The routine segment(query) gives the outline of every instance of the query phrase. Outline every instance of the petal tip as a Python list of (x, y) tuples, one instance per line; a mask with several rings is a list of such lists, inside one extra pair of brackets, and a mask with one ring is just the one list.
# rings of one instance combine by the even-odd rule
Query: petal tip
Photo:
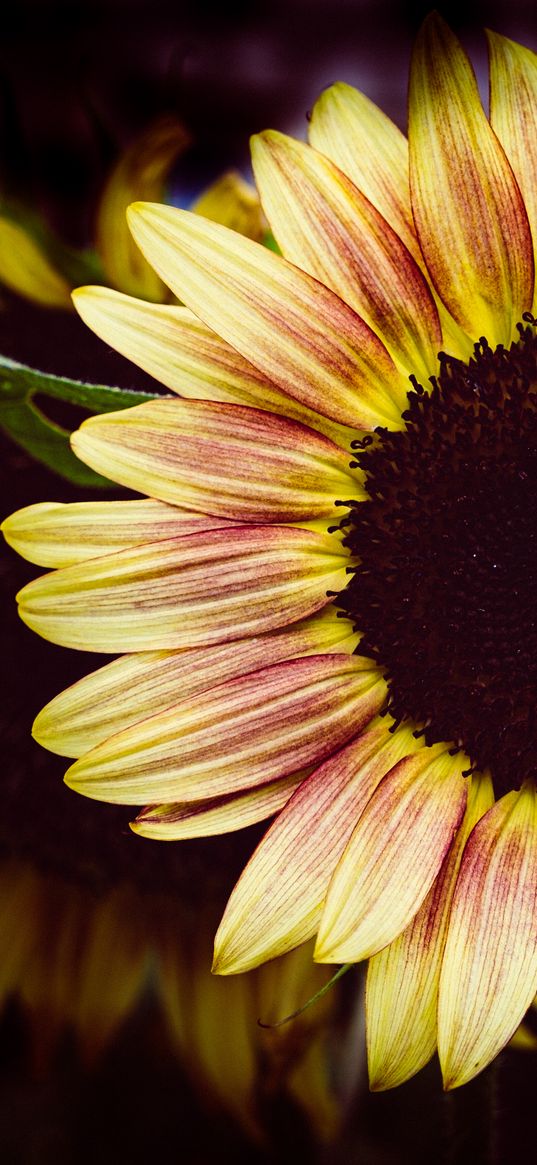
[(370, 1074), (368, 1083), (369, 1091), (372, 1093), (380, 1093), (388, 1090), (389, 1085), (385, 1083), (381, 1075), (373, 1076)]
[(313, 962), (326, 964), (329, 963), (339, 963), (343, 961), (326, 940), (320, 942), (318, 937), (313, 953)]
[(131, 230), (142, 222), (147, 221), (151, 218), (151, 212), (154, 204), (148, 202), (139, 200), (132, 203), (126, 208), (126, 217), (128, 225)]
[(212, 974), (221, 976), (231, 974), (235, 971), (232, 963), (226, 960), (224, 952), (215, 948), (211, 971)]

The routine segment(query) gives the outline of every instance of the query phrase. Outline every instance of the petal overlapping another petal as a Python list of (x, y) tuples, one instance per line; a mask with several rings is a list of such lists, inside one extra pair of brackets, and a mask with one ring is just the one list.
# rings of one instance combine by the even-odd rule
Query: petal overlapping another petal
[(409, 116), (410, 174), (412, 204), (419, 240), (434, 285), (456, 321), (473, 337), (486, 336), (492, 345), (511, 343), (517, 322), (532, 303), (534, 279), (532, 241), (524, 203), (509, 163), (482, 109), (475, 77), (471, 65), (455, 37), (437, 14), (432, 14), (425, 22), (416, 41), (410, 78)]
[(188, 804), (175, 803), (148, 807), (140, 813), (130, 827), (138, 835), (156, 840), (166, 840), (173, 841), (237, 831), (267, 818), (281, 809), (304, 779), (305, 773), (290, 775), (255, 789)]
[(338, 592), (345, 585), (348, 558), (335, 537), (312, 531), (280, 526), (233, 526), (139, 546), (55, 571), (27, 584), (18, 594), (20, 617), (36, 632), (56, 643), (78, 649), (109, 653), (203, 646), (258, 634), (304, 618), (327, 604), (327, 591)]
[(304, 655), (354, 651), (359, 638), (347, 620), (339, 618), (331, 603), (320, 612), (304, 620), (257, 637), (248, 637), (223, 644), (177, 651), (138, 652), (124, 656), (87, 675), (57, 696), (42, 709), (34, 722), (33, 733), (41, 745), (64, 756), (77, 757), (118, 732), (173, 705), (189, 706), (193, 697), (234, 677), (254, 672), (263, 667)]
[(106, 288), (88, 286), (77, 289), (73, 294), (74, 305), (84, 322), (103, 340), (180, 396), (250, 406), (294, 418), (327, 435), (345, 448), (355, 434), (355, 430), (346, 428), (307, 407), (280, 390), (263, 374), (184, 306), (155, 305)]
[(2, 524), (2, 532), (7, 541), (21, 556), (38, 565), (59, 568), (142, 544), (228, 526), (234, 524), (224, 519), (173, 506), (148, 498), (135, 500), (59, 503), (36, 503), (13, 513)]
[(533, 238), (534, 265), (537, 265), (537, 186), (535, 178), (537, 171), (537, 55), (529, 49), (493, 32), (487, 31), (490, 68), (490, 122), (505, 151), (513, 170), (523, 197)]
[(211, 402), (175, 400), (152, 402), (131, 409), (89, 418), (72, 437), (73, 449), (82, 461), (125, 486), (178, 506), (242, 522), (293, 522), (337, 515), (336, 499), (366, 496), (358, 476), (349, 469), (350, 455), (322, 435), (297, 422), (261, 410)]
[(335, 654), (293, 659), (232, 680), (197, 695), (191, 706), (176, 706), (136, 724), (99, 745), (73, 765), (66, 776), (67, 784), (90, 797), (129, 804), (197, 801), (262, 786), (325, 759), (374, 716), (384, 697), (384, 685), (376, 669), (354, 656)]
[(438, 1024), (439, 1057), (446, 1089), (453, 1088), (469, 1081), (492, 1060), (512, 1036), (537, 991), (537, 791), (531, 782), (520, 790), (508, 793), (490, 809), (476, 826), (467, 844), (455, 892), (440, 981)]
[(464, 761), (447, 753), (440, 744), (399, 762), (382, 781), (362, 814), (336, 869), (329, 887), (318, 936), (315, 957), (320, 962), (351, 962), (365, 959), (388, 945), (410, 922), (421, 905), (441, 867), (464, 813), (466, 802), (466, 783), (462, 773)]
[(139, 202), (129, 209), (129, 221), (137, 243), (172, 289), (201, 319), (279, 387), (306, 406), (347, 426), (370, 428), (382, 423), (396, 429), (402, 425), (397, 402), (401, 394), (400, 377), (384, 345), (365, 323), (330, 290), (273, 252), (219, 225), (177, 209)]
[(472, 778), (469, 784), (467, 808), (453, 845), (433, 886), (409, 927), (390, 944), (369, 960), (366, 994), (366, 1016), (368, 1059), (370, 1087), (374, 1090), (384, 1090), (401, 1084), (421, 1069), (435, 1053), (437, 1042), (437, 1012), (439, 979), (452, 898), (465, 844), (475, 824), (495, 801), (490, 777), (478, 775)]
[[(411, 371), (426, 380), (434, 369), (442, 338), (439, 318), (430, 289), (416, 262), (395, 232), (372, 204), (332, 162), (318, 151), (282, 134), (271, 131), (252, 138), (252, 162), (263, 205), (275, 237), (284, 256), (332, 289), (364, 319), (383, 340), (395, 361), (407, 376)], [(405, 395), (409, 385), (405, 378), (402, 388)]]
[(408, 147), (406, 138), (396, 125), (364, 94), (346, 83), (338, 82), (325, 90), (315, 102), (310, 119), (308, 135), (311, 145), (331, 159), (350, 179), (387, 221), (410, 252), (420, 263), (421, 257), (416, 237), (409, 196)]
[(404, 756), (418, 750), (419, 746), (409, 730), (400, 730), (390, 735), (385, 719), (376, 719), (358, 737), (324, 763), (304, 781), (266, 834), (245, 869), (230, 898), (215, 940), (215, 970), (224, 974), (240, 972), (289, 949), (313, 935), (317, 929), (331, 875), (360, 814), (387, 771)]

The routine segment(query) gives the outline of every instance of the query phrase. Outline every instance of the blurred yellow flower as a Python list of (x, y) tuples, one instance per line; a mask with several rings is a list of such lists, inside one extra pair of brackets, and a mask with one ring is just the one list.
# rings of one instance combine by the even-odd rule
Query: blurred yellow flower
[[(156, 120), (125, 151), (111, 172), (100, 198), (95, 227), (95, 255), (101, 270), (104, 283), (116, 289), (156, 302), (170, 301), (174, 298), (169, 289), (142, 255), (127, 226), (126, 209), (133, 200), (161, 200), (165, 197), (167, 181), (171, 167), (190, 145), (190, 136), (182, 124), (167, 115)], [(26, 222), (22, 213), (16, 220), (0, 206), (0, 283), (39, 306), (71, 309), (73, 254), (54, 240), (42, 229), (37, 233), (34, 225)], [(258, 241), (264, 236), (266, 226), (256, 191), (235, 171), (228, 171), (204, 191), (192, 208), (197, 213), (228, 226)], [(78, 264), (90, 260), (90, 254), (76, 257)]]
[(340, 1001), (335, 989), (286, 1026), (265, 1030), (257, 1022), (275, 1023), (302, 1005), (328, 981), (330, 972), (313, 964), (309, 944), (250, 974), (226, 981), (210, 975), (210, 951), (214, 922), (210, 907), (194, 912), (188, 903), (163, 892), (143, 893), (126, 879), (98, 891), (64, 874), (42, 871), (27, 860), (5, 858), (0, 865), (0, 1008), (11, 998), (18, 1000), (28, 1020), (36, 1065), (44, 1070), (67, 1031), (74, 1031), (80, 1056), (89, 1067), (103, 1054), (150, 989), (156, 994), (164, 1019), (168, 1040), (194, 1084), (203, 1103), (219, 1104), (256, 1139), (265, 1136), (264, 1102), (283, 1096), (303, 1111), (316, 1135), (328, 1141), (336, 1135), (345, 1113), (333, 1079), (340, 1054), (330, 1029)]

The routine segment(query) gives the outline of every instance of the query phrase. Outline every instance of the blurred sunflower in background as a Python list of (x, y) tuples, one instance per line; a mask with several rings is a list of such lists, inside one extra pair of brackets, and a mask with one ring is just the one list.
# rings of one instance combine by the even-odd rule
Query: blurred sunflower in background
[(308, 146), (270, 130), (253, 140), (253, 166), (262, 204), (282, 256), (192, 214), (152, 204), (133, 207), (130, 226), (144, 256), (185, 307), (148, 304), (99, 287), (78, 291), (75, 306), (98, 335), (183, 397), (88, 420), (72, 439), (77, 455), (100, 473), (147, 496), (141, 500), (28, 507), (3, 525), (8, 542), (33, 562), (58, 568), (20, 591), (20, 615), (31, 628), (62, 646), (125, 655), (60, 694), (38, 715), (34, 733), (45, 747), (76, 759), (66, 781), (88, 797), (146, 807), (133, 825), (138, 833), (169, 840), (235, 830), (278, 812), (233, 892), (216, 936), (215, 970), (239, 973), (287, 952), (317, 933), (316, 959), (330, 964), (370, 959), (367, 988), (368, 1054), (372, 1087), (387, 1088), (412, 1076), (438, 1049), (446, 1088), (463, 1084), (482, 1069), (509, 1040), (537, 991), (537, 859), (535, 618), (537, 453), (534, 271), (537, 62), (532, 52), (490, 33), (491, 101), (487, 119), (469, 60), (442, 20), (433, 14), (418, 35), (411, 68), (408, 141), (368, 99), (343, 84), (323, 92), (311, 115)]
[[(215, 880), (209, 875), (199, 882), (205, 892), (195, 914), (184, 887), (152, 887), (151, 863), (143, 868), (145, 878), (111, 877), (101, 863), (98, 886), (70, 854), (61, 871), (41, 868), (38, 859), (4, 858), (0, 864), (0, 938), (3, 954), (0, 981), (0, 1011), (10, 1002), (19, 1004), (27, 1025), (35, 1072), (46, 1073), (68, 1035), (74, 1037), (78, 1058), (90, 1073), (122, 1034), (123, 1027), (150, 1001), (153, 1030), (157, 1012), (166, 1044), (189, 1077), (202, 1108), (218, 1108), (239, 1123), (245, 1134), (256, 1142), (271, 1141), (271, 1112), (280, 1104), (302, 1119), (320, 1143), (330, 1143), (339, 1133), (353, 1088), (361, 1079), (360, 1065), (348, 1038), (353, 1035), (352, 1014), (344, 1018), (337, 989), (282, 1027), (276, 1026), (325, 986), (331, 973), (313, 963), (309, 944), (251, 974), (225, 980), (210, 975), (210, 951), (215, 922)], [(342, 1068), (350, 1059), (355, 1065), (352, 1082)]]
[[(32, 208), (8, 199), (4, 208), (0, 201), (0, 284), (42, 307), (72, 309), (71, 291), (82, 279), (91, 277), (114, 288), (155, 302), (170, 301), (173, 295), (140, 253), (127, 226), (126, 211), (133, 199), (166, 200), (172, 168), (192, 144), (189, 132), (174, 116), (160, 116), (134, 139), (112, 168), (101, 193), (96, 213), (93, 247), (78, 251), (69, 247), (52, 234), (46, 223)], [(259, 241), (264, 235), (265, 225), (256, 193), (236, 171), (230, 170), (222, 175), (192, 202), (190, 209)]]

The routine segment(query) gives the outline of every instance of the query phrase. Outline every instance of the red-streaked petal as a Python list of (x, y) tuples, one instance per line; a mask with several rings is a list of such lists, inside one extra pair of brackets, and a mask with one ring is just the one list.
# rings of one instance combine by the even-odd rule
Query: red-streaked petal
[(443, 746), (434, 746), (402, 761), (384, 778), (368, 804), (339, 862), (329, 887), (318, 936), (315, 957), (320, 962), (355, 962), (375, 954), (394, 939), (410, 922), (424, 900), (449, 850), (465, 809), (467, 792), (462, 770), (465, 762), (459, 757), (451, 757)]
[(72, 447), (81, 460), (125, 486), (176, 505), (240, 522), (290, 522), (337, 515), (336, 499), (367, 496), (349, 467), (350, 456), (327, 438), (299, 423), (258, 409), (210, 402), (172, 400), (146, 403), (131, 409), (90, 417), (72, 437)]
[(26, 585), (18, 595), (20, 617), (40, 635), (64, 646), (107, 653), (202, 646), (259, 634), (306, 617), (327, 604), (327, 591), (339, 592), (346, 584), (348, 559), (335, 537), (297, 528), (270, 526), (232, 526), (145, 545), (54, 571)]
[(36, 503), (13, 513), (3, 523), (1, 529), (7, 542), (23, 557), (36, 564), (49, 567), (63, 567), (141, 544), (227, 526), (234, 524), (224, 519), (187, 510), (151, 499), (140, 500), (60, 503)]
[(187, 307), (153, 304), (121, 294), (109, 288), (88, 286), (77, 289), (73, 294), (74, 305), (84, 322), (103, 340), (182, 397), (216, 401), (251, 406), (294, 418), (327, 435), (345, 448), (356, 432), (339, 425), (295, 400), (275, 387), (262, 373), (204, 324)]
[(185, 805), (177, 804), (150, 806), (141, 812), (131, 826), (134, 832), (149, 839), (173, 841), (237, 831), (263, 820), (277, 812), (284, 806), (304, 778), (303, 773), (289, 776), (255, 789)]
[(322, 765), (302, 784), (262, 840), (238, 882), (229, 901), (215, 940), (215, 971), (226, 974), (244, 971), (297, 945), (314, 934), (317, 928), (331, 875), (361, 812), (384, 775), (402, 757), (420, 748), (410, 731), (401, 729), (391, 735), (386, 719), (377, 719), (359, 737)]
[(416, 237), (410, 204), (408, 170), (408, 146), (405, 137), (395, 124), (366, 96), (346, 83), (339, 82), (324, 90), (314, 105), (309, 125), (309, 141), (317, 149), (326, 155), (346, 174), (385, 218), (408, 249), (416, 258), (421, 259)]
[(376, 669), (354, 656), (335, 654), (294, 659), (233, 680), (197, 695), (190, 707), (176, 706), (132, 726), (96, 747), (70, 768), (65, 781), (78, 791), (97, 799), (132, 804), (198, 801), (264, 785), (323, 760), (357, 732), (375, 715), (385, 696), (385, 686)]
[(512, 167), (524, 200), (533, 238), (534, 264), (537, 260), (537, 186), (535, 177), (537, 172), (537, 55), (529, 49), (493, 32), (487, 31), (490, 66), (490, 122), (504, 149)]
[(57, 696), (43, 708), (34, 722), (33, 733), (41, 745), (61, 755), (78, 757), (110, 736), (172, 705), (187, 704), (197, 694), (233, 678), (288, 659), (311, 654), (354, 651), (359, 638), (347, 620), (338, 618), (334, 606), (330, 605), (306, 620), (261, 636), (233, 641), (229, 643), (174, 652), (139, 652), (119, 658), (83, 678)]
[[(318, 151), (282, 134), (270, 131), (252, 138), (252, 158), (256, 181), (271, 228), (285, 257), (331, 288), (363, 318), (383, 340), (394, 359), (406, 374), (412, 372), (425, 379), (435, 370), (438, 350), (442, 345), (442, 334), (437, 311), (429, 287), (417, 264), (397, 235), (373, 205), (331, 161)], [(409, 390), (405, 377), (404, 392)]]
[(537, 793), (532, 783), (504, 796), (478, 823), (468, 841), (455, 891), (440, 981), (438, 1032), (439, 1053), (445, 1087), (449, 1089), (467, 1082), (483, 1069), (509, 1041), (537, 991)]
[(437, 1042), (437, 1011), (439, 978), (452, 897), (464, 847), (473, 826), (495, 801), (489, 776), (474, 776), (469, 781), (467, 810), (451, 850), (430, 892), (410, 925), (401, 935), (369, 961), (366, 992), (367, 1040), (370, 1087), (374, 1090), (382, 1090), (398, 1086), (419, 1071), (435, 1053)]
[(484, 114), (471, 64), (454, 36), (438, 15), (433, 13), (425, 22), (416, 42), (411, 71), (409, 98), (409, 132), (411, 193), (413, 210), (420, 243), (435, 287), (457, 322), (475, 339), (484, 334), (492, 345), (511, 342), (516, 323), (533, 302), (533, 259), (531, 235), (521, 194), (504, 153)]
[(401, 379), (383, 344), (360, 318), (330, 290), (273, 252), (219, 225), (175, 208), (140, 202), (130, 209), (129, 221), (138, 245), (177, 294), (203, 321), (289, 395), (314, 410), (346, 426), (370, 428), (382, 423), (397, 428), (403, 426), (400, 417)]

